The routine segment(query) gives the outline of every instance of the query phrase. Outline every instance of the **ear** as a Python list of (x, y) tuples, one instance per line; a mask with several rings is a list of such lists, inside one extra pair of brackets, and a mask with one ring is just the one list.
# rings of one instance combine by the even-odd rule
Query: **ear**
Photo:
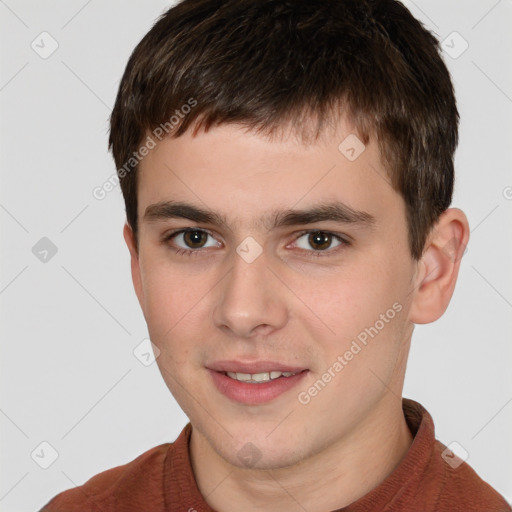
[(418, 270), (414, 283), (413, 298), (409, 315), (410, 321), (417, 324), (431, 323), (441, 317), (446, 310), (453, 294), (458, 275), (461, 260), (469, 240), (470, 229), (466, 216), (459, 208), (448, 208), (441, 216), (429, 235), (422, 257), (418, 264)]
[(130, 253), (131, 261), (131, 268), (132, 280), (139, 303), (144, 313), (144, 295), (142, 283), (138, 249), (133, 231), (127, 222), (125, 224), (123, 230), (123, 235)]

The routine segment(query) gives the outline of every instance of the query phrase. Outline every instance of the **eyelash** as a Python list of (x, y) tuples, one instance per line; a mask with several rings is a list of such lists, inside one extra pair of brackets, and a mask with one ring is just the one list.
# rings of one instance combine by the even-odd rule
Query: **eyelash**
[[(297, 235), (296, 240), (307, 234), (314, 233), (320, 233), (330, 235), (342, 244), (333, 249), (328, 249), (320, 251), (308, 251), (301, 249), (307, 253), (310, 253), (308, 257), (316, 258), (319, 257), (325, 257), (338, 252), (351, 245), (350, 241), (336, 233), (329, 231), (314, 229), (309, 230), (304, 230)], [(209, 232), (203, 229), (192, 228), (188, 228), (175, 231), (164, 236), (162, 241), (166, 243), (177, 236), (183, 233), (194, 231), (205, 233), (213, 238), (213, 235)], [(177, 255), (189, 256), (198, 255), (202, 252), (201, 249), (187, 249), (170, 247)]]

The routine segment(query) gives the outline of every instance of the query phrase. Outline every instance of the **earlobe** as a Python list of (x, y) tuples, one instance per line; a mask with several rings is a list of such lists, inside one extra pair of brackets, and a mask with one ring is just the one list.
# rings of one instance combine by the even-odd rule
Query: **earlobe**
[(418, 264), (419, 269), (414, 283), (413, 298), (409, 315), (410, 322), (420, 324), (431, 323), (439, 318), (446, 310), (453, 294), (458, 275), (461, 260), (469, 240), (469, 226), (466, 216), (460, 209), (450, 208), (443, 213), (429, 235), (422, 258)]
[(144, 297), (141, 274), (138, 250), (134, 233), (128, 223), (125, 223), (123, 230), (123, 235), (129, 251), (131, 260), (131, 272), (134, 289), (140, 305), (144, 313)]

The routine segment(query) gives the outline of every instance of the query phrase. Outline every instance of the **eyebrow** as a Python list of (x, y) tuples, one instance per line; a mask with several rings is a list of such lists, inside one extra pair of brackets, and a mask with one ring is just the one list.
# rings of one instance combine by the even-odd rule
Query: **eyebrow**
[[(260, 220), (260, 225), (264, 226), (269, 230), (289, 226), (302, 225), (325, 221), (331, 221), (353, 225), (357, 227), (371, 227), (375, 225), (376, 221), (375, 217), (367, 212), (356, 210), (341, 202), (337, 201), (315, 205), (311, 208), (297, 210), (291, 209), (272, 211)], [(226, 217), (216, 212), (183, 202), (170, 200), (156, 203), (148, 206), (145, 211), (142, 221), (153, 222), (177, 218), (187, 219), (197, 223), (210, 224), (230, 229)]]

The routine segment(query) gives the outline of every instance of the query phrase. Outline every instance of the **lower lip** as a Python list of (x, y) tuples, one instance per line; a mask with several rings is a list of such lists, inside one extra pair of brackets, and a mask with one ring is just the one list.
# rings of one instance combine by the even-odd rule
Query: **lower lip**
[(304, 377), (308, 371), (308, 369), (289, 377), (282, 377), (262, 383), (248, 383), (235, 380), (222, 373), (208, 369), (218, 390), (227, 397), (237, 402), (249, 405), (256, 405), (266, 403), (274, 399), (297, 385)]

